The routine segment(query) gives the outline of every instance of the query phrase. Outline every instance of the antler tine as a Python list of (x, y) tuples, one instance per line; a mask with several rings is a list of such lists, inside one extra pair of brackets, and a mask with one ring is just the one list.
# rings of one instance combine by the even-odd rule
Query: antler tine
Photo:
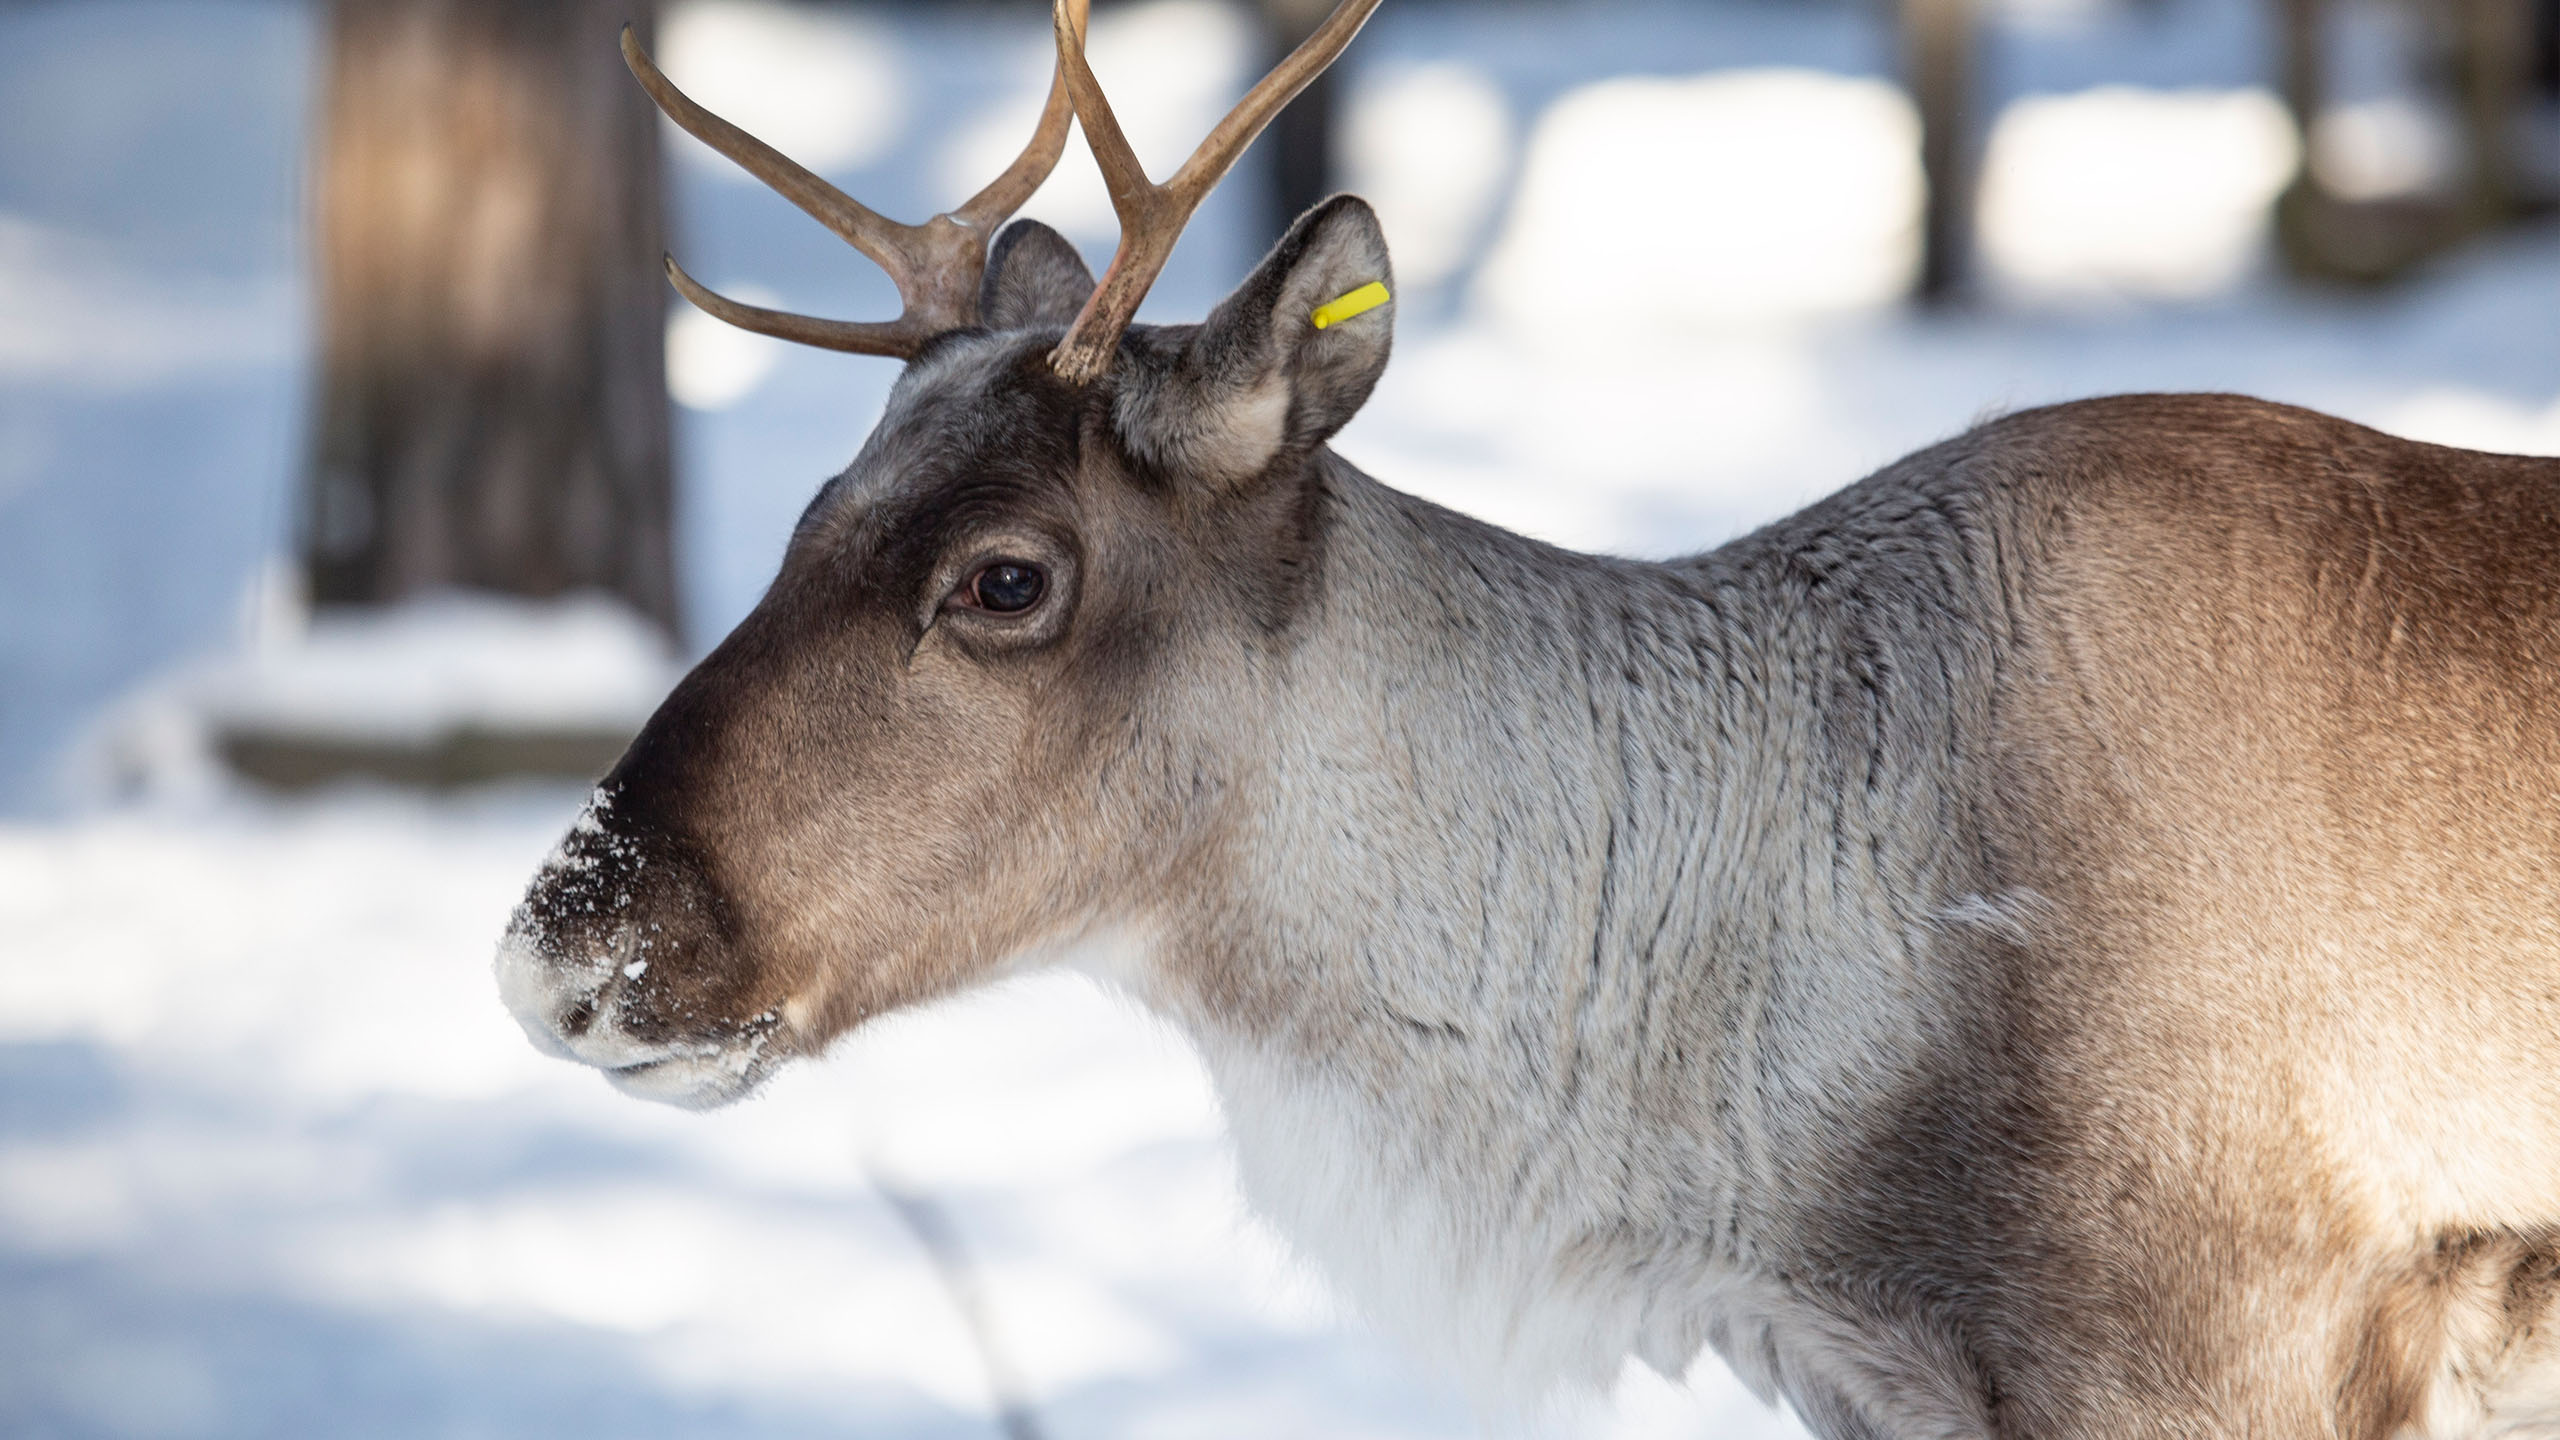
[(1081, 24), (1069, 23), (1070, 0), (1054, 0), (1053, 19), (1059, 50), (1059, 72), (1101, 170), (1122, 227), (1122, 238), (1105, 277), (1049, 358), (1054, 371), (1072, 384), (1087, 384), (1104, 374), (1140, 303), (1165, 264), (1190, 215), (1271, 119), (1341, 54), (1377, 6), (1379, 0), (1342, 0), (1321, 26), (1246, 94), (1164, 185), (1149, 182), (1085, 57)]
[(627, 24), (621, 31), (620, 46), (628, 67), (663, 113), (682, 128), (765, 183), (885, 269), (906, 289), (910, 227), (883, 217), (765, 143), (693, 101), (663, 74), (639, 43), (634, 30)]
[[(983, 233), (992, 234), (1024, 204), (1052, 172), (1062, 156), (1074, 110), (1063, 67), (1053, 67), (1052, 83), (1035, 133), (1011, 166), (951, 214), (953, 218)], [(1080, 46), (1085, 30), (1089, 0), (1059, 0), (1062, 5), (1072, 9), (1074, 30)]]
[(756, 306), (725, 297), (694, 280), (671, 256), (663, 260), (670, 283), (694, 306), (734, 327), (788, 341), (837, 351), (903, 358), (912, 357), (931, 336), (910, 312), (891, 322), (863, 322), (823, 319)]
[(1375, 10), (1380, 0), (1342, 0), (1326, 20), (1253, 88), (1207, 136), (1166, 185), (1167, 189), (1183, 195), (1194, 205), (1209, 192), (1260, 132), (1289, 102), (1339, 57)]
[[(900, 292), (903, 313), (893, 322), (860, 322), (820, 319), (744, 304), (702, 287), (669, 258), (666, 269), (675, 288), (703, 311), (740, 328), (795, 342), (843, 351), (911, 358), (935, 335), (976, 323), (979, 285), (992, 232), (1030, 197), (1060, 159), (1073, 110), (1063, 77), (1054, 77), (1048, 101), (1030, 142), (1007, 170), (957, 210), (912, 226), (884, 218), (743, 130), (699, 105), (667, 80), (626, 25), (619, 40), (627, 65), (666, 116), (784, 196), (884, 268)], [(1088, 0), (1058, 0), (1080, 42)]]
[(1068, 93), (1115, 208), (1126, 228), (1134, 211), (1146, 205), (1155, 190), (1116, 119), (1116, 115), (1089, 65), (1081, 30), (1069, 28), (1069, 0), (1054, 0), (1053, 23), (1059, 52), (1058, 73), (1061, 85)]

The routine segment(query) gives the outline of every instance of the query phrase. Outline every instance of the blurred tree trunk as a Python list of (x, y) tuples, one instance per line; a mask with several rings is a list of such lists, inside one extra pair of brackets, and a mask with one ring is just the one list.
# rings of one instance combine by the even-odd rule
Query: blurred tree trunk
[[(1338, 90), (1332, 66), (1323, 71), (1273, 119), (1259, 143), (1267, 151), (1268, 179), (1266, 228), (1269, 240), (1276, 240), (1297, 217), (1335, 191), (1333, 152)], [(1257, 0), (1263, 41), (1263, 70), (1271, 68), (1316, 30), (1333, 10), (1335, 0)]]
[(2458, 0), (2451, 8), (2451, 69), (2470, 162), (2463, 217), (2466, 230), (2485, 230), (2510, 222), (2521, 211), (2524, 190), (2518, 132), (2532, 81), (2535, 18), (2530, 0)]
[(2517, 144), (2532, 71), (2534, 13), (2531, 0), (2409, 0), (2438, 53), (2420, 68), (2427, 84), (2447, 90), (2460, 123), (2462, 171), (2457, 192), (2351, 199), (2330, 192), (2315, 165), (2312, 144), (2328, 102), (2331, 0), (2281, 0), (2285, 100), (2305, 141), (2303, 164), (2277, 205), (2278, 246), (2296, 274), (2371, 285), (2394, 280), (2421, 262), (2478, 234), (2512, 222), (2530, 209)]
[(1960, 298), (1969, 266), (1974, 179), (1972, 86), (1975, 39), (1971, 0), (1896, 0), (1904, 78), (1921, 122), (1921, 157), (1926, 186), (1921, 265), (1915, 293), (1923, 303), (1948, 303)]
[(2327, 278), (2338, 275), (2342, 267), (2331, 257), (2340, 247), (2332, 237), (2339, 205), (2321, 184), (2313, 150), (2317, 122), (2327, 106), (2325, 34), (2325, 0), (2277, 0), (2281, 38), (2281, 90), (2302, 147), (2294, 177), (2276, 202), (2275, 225), (2278, 248), (2290, 269), (2300, 276)]
[(2560, 102), (2560, 0), (2539, 0), (2535, 6), (2532, 73), (2534, 90), (2545, 103)]
[(656, 116), (620, 61), (615, 37), (625, 19), (647, 26), (651, 0), (331, 0), (326, 92), (315, 190), (321, 350), (312, 463), (301, 521), (312, 599), (322, 606), (383, 604), (432, 587), (467, 587), (541, 598), (590, 587), (614, 593), (673, 634), (677, 616), (671, 550), (670, 418), (663, 369), (663, 223)]

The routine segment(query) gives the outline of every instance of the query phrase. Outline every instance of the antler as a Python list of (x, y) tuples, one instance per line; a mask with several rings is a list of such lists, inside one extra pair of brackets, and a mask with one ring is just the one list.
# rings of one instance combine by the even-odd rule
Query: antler
[[(703, 311), (740, 328), (804, 344), (850, 352), (910, 358), (939, 333), (976, 324), (979, 283), (991, 237), (1047, 178), (1061, 156), (1073, 110), (1062, 70), (1054, 75), (1045, 107), (1031, 139), (1009, 168), (959, 208), (914, 226), (886, 219), (750, 134), (695, 103), (664, 77), (626, 25), (619, 40), (627, 65), (661, 110), (673, 121), (774, 189), (884, 268), (900, 292), (903, 313), (891, 322), (855, 322), (810, 317), (743, 304), (703, 287), (668, 256), (666, 269), (674, 287)], [(1081, 40), (1089, 0), (1057, 0), (1056, 23)]]
[(1149, 182), (1085, 58), (1083, 46), (1083, 0), (1054, 0), (1053, 18), (1059, 54), (1059, 73), (1103, 176), (1123, 233), (1107, 274), (1049, 358), (1053, 371), (1073, 384), (1087, 384), (1104, 374), (1137, 308), (1162, 269), (1191, 214), (1268, 122), (1341, 54), (1375, 8), (1379, 0), (1342, 0), (1323, 24), (1254, 87), (1208, 135), (1169, 180), (1160, 185)]

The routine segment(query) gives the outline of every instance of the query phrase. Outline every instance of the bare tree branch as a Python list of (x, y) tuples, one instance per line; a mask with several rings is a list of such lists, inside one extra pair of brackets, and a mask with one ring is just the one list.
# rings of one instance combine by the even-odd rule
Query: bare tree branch
[(1020, 1375), (1004, 1349), (992, 1323), (976, 1271), (945, 1208), (932, 1196), (892, 1177), (875, 1161), (866, 1165), (871, 1182), (926, 1252), (977, 1348), (996, 1408), (998, 1424), (1009, 1440), (1045, 1440)]

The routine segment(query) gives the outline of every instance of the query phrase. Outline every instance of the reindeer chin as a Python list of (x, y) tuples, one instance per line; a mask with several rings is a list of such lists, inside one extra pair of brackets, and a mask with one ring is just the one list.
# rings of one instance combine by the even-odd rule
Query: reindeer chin
[(605, 1078), (619, 1093), (690, 1110), (705, 1111), (720, 1108), (746, 1097), (759, 1087), (770, 1068), (750, 1049), (710, 1055), (688, 1055), (605, 1069)]
[(546, 944), (536, 928), (519, 920), (500, 941), (495, 968), (502, 999), (536, 1049), (595, 1069), (623, 1094), (695, 1110), (715, 1109), (743, 1098), (759, 1087), (785, 1056), (771, 1044), (783, 1025), (779, 1014), (769, 1011), (741, 1021), (716, 1023), (707, 1034), (655, 1040), (633, 1035), (623, 1012), (631, 972), (614, 968), (611, 950), (591, 958), (563, 960)]

